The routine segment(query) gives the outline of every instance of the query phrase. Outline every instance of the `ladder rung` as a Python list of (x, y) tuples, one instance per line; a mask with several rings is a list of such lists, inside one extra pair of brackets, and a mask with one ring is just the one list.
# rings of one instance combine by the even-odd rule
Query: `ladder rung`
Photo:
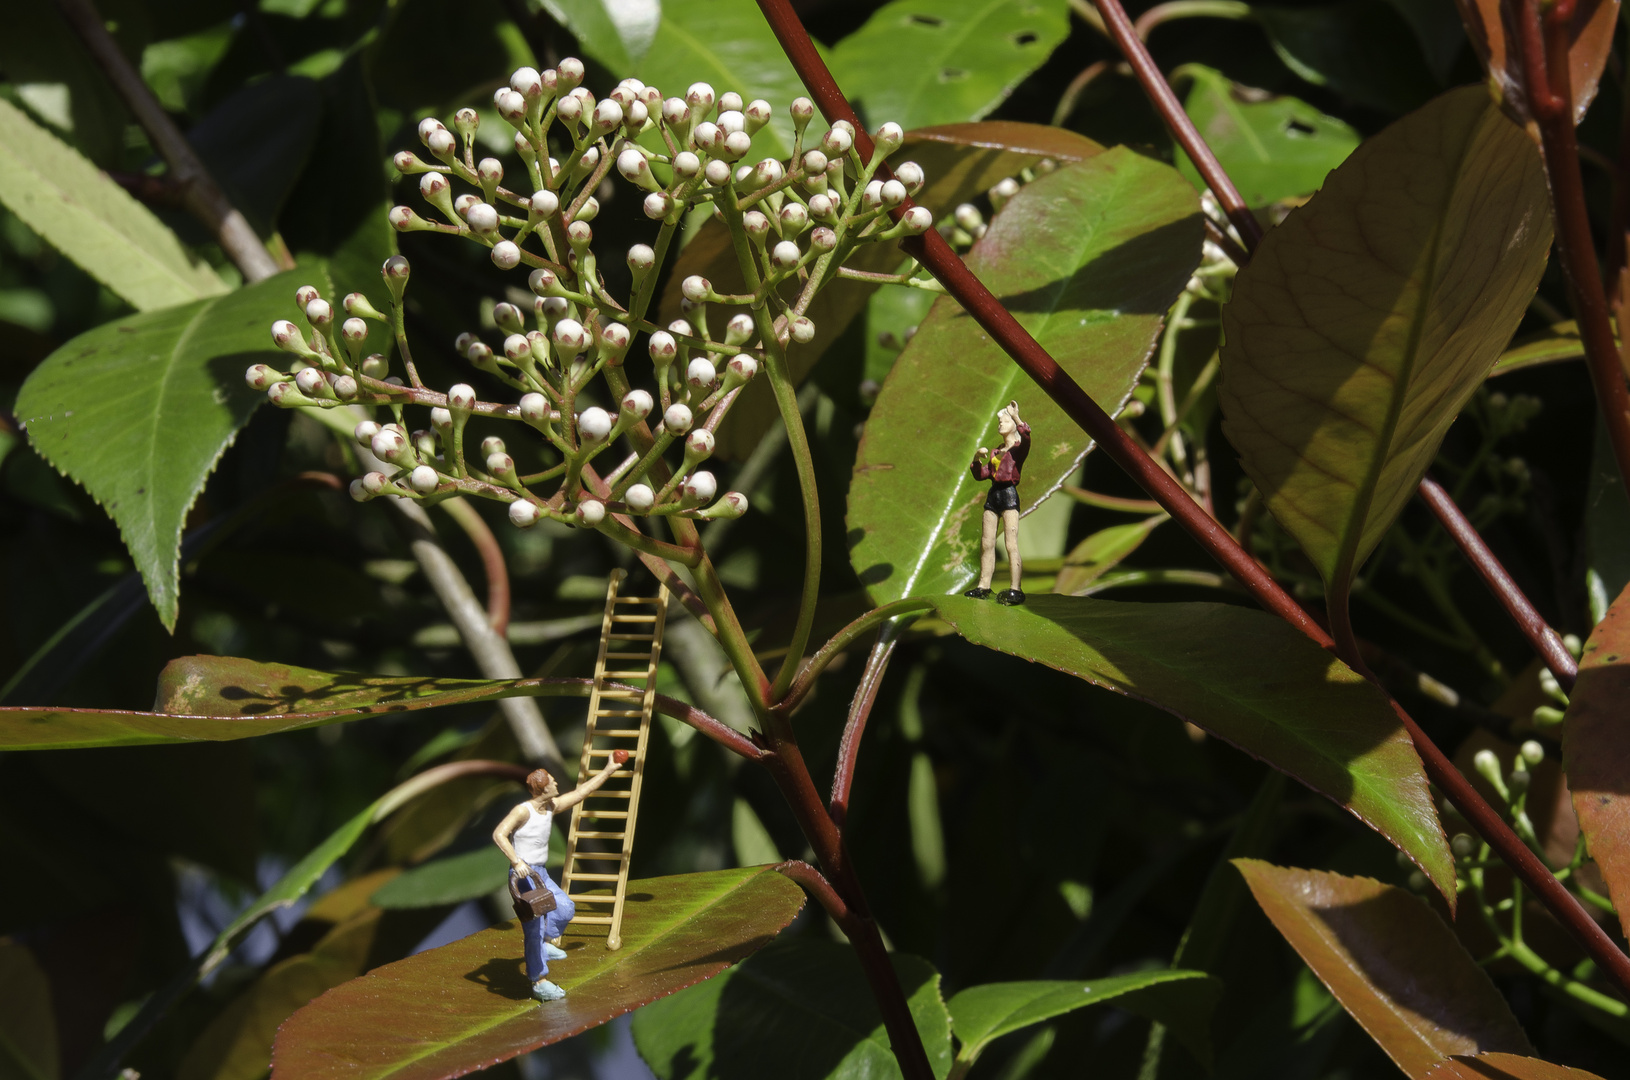
[(643, 716), (643, 709), (637, 710), (609, 710), (601, 709), (596, 711), (596, 717), (636, 717)]
[(594, 810), (578, 809), (575, 814), (580, 817), (608, 818), (609, 819), (626, 819), (630, 814), (626, 811)]
[(606, 659), (649, 659), (649, 652), (608, 652), (604, 655)]
[(643, 700), (644, 690), (613, 690), (605, 689), (600, 691), (600, 700), (626, 701)]
[(635, 738), (639, 737), (640, 733), (639, 729), (597, 729), (594, 737)]
[(613, 639), (627, 641), (655, 641), (655, 634), (634, 634), (608, 633), (606, 636), (608, 640)]
[[(587, 924), (592, 925), (608, 925), (614, 920), (611, 915), (579, 915), (574, 916), (573, 923)], [(574, 900), (579, 901), (586, 898), (574, 897)]]
[(626, 799), (630, 797), (630, 791), (626, 790), (613, 789), (609, 790), (602, 788), (586, 797), (585, 802), (589, 799), (610, 798)]
[(658, 598), (650, 597), (619, 597), (612, 598), (614, 603), (637, 604), (655, 604), (659, 602)]
[[(626, 856), (622, 853), (604, 853), (576, 852), (573, 857), (574, 861), (592, 860), (601, 861), (620, 861)], [(574, 877), (578, 876), (574, 870)]]
[(624, 832), (602, 831), (594, 831), (580, 830), (574, 834), (579, 839), (625, 839), (627, 834)]
[(615, 614), (611, 617), (613, 622), (646, 623), (655, 623), (657, 619), (657, 615), (629, 615)]
[[(574, 881), (609, 881), (614, 882), (619, 880), (622, 875), (614, 874), (576, 873), (574, 872), (572, 876)], [(609, 902), (613, 897), (606, 897)]]
[(617, 671), (609, 670), (602, 671), (602, 677), (617, 679), (648, 679), (651, 673), (648, 668), (642, 670), (621, 670)]
[[(588, 752), (589, 757), (608, 757), (619, 751), (609, 748), (591, 748)], [(604, 735), (609, 733), (600, 733)], [(629, 733), (633, 735), (638, 733)]]

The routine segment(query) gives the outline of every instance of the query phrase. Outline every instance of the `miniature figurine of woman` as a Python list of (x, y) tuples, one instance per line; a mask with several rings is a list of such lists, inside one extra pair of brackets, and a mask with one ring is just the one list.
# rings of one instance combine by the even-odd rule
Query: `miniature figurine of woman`
[(511, 882), (535, 877), (553, 894), (556, 907), (541, 918), (523, 919), (522, 924), (527, 977), (532, 984), (532, 994), (542, 1002), (563, 999), (566, 991), (548, 979), (548, 960), (565, 959), (566, 953), (558, 947), (562, 932), (575, 915), (575, 903), (550, 877), (544, 865), (547, 860), (554, 811), (572, 808), (605, 783), (629, 758), (626, 751), (618, 750), (601, 770), (566, 794), (560, 794), (553, 776), (542, 768), (527, 775), (526, 784), (532, 798), (514, 807), (494, 829), (493, 840), (511, 863)]
[(977, 586), (966, 591), (964, 595), (978, 599), (989, 598), (995, 566), (995, 546), (999, 522), (1003, 526), (1009, 563), (1011, 587), (997, 594), (998, 602), (1005, 605), (1024, 604), (1025, 596), (1020, 587), (1022, 564), (1018, 543), (1019, 499), (1017, 488), (1031, 444), (1031, 427), (1019, 418), (1017, 401), (1011, 402), (997, 413), (998, 431), (1004, 442), (996, 450), (979, 449), (970, 467), (974, 480), (992, 482), (984, 504), (979, 582)]

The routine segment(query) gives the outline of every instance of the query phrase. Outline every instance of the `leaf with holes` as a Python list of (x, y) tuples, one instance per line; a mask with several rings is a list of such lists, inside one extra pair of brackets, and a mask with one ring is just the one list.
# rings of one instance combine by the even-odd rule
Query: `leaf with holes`
[(439, 1080), (493, 1064), (570, 1037), (714, 976), (763, 947), (790, 922), (804, 904), (802, 890), (771, 868), (757, 867), (630, 881), (619, 951), (606, 950), (604, 927), (568, 926), (563, 943), (568, 958), (550, 964), (550, 978), (568, 992), (563, 1000), (542, 1004), (532, 998), (522, 965), (519, 923), (512, 922), (384, 966), (328, 992), (297, 1012), (280, 1028), (273, 1054), (273, 1077), (315, 1080), (341, 1076), (355, 1080)]
[(999, 106), (1026, 76), (1041, 66), (1070, 32), (1066, 0), (893, 0), (875, 11), (864, 25), (841, 40), (833, 51), (830, 67), (837, 82), (856, 103), (871, 128), (892, 120), (905, 128), (979, 120)]
[(1496, 1051), (1530, 1055), (1533, 1049), (1500, 992), (1447, 926), (1421, 898), (1374, 880), (1318, 871), (1277, 867), (1255, 859), (1235, 859), (1236, 865), (1268, 918), (1359, 1024), (1412, 1080), (1421, 1080), (1450, 1056)]
[(1328, 604), (1343, 612), (1351, 579), (1410, 498), (1463, 404), (1486, 377), (1521, 319), (1546, 264), (1551, 236), (1549, 198), (1538, 150), (1477, 86), (1450, 92), (1369, 140), (1331, 174), (1322, 190), (1268, 234), (1236, 281), (1232, 299), (1223, 309), (1220, 398), (1226, 434), (1277, 521), (1296, 539), (1326, 582)]
[[(1090, 139), (1058, 128), (1005, 121), (972, 124), (952, 124), (910, 132), (891, 162), (915, 161), (925, 169), (925, 186), (914, 199), (940, 217), (948, 216), (958, 204), (974, 199), (1002, 180), (1046, 158), (1058, 163), (1087, 160), (1105, 149)], [(727, 229), (721, 221), (709, 221), (684, 249), (668, 277), (660, 305), (664, 322), (681, 316), (680, 282), (693, 273), (709, 279), (720, 292), (740, 293), (745, 287)], [(817, 328), (814, 340), (789, 350), (789, 369), (794, 382), (800, 384), (827, 349), (840, 339), (880, 286), (859, 281), (838, 281), (818, 292), (807, 313)], [(746, 387), (717, 432), (716, 455), (728, 459), (745, 458), (777, 421), (778, 414), (767, 380), (757, 380)], [(894, 241), (864, 245), (846, 264), (854, 269), (886, 273), (896, 271), (905, 257)], [(722, 305), (717, 318), (722, 322), (738, 309)]]
[[(783, 1057), (789, 1046), (797, 1046), (796, 1059), (780, 1066), (790, 1076), (843, 1080), (885, 1080), (902, 1076), (874, 999), (850, 948), (831, 942), (804, 940), (771, 946), (721, 976), (636, 1012), (632, 1027), (637, 1048), (660, 1080), (679, 1080), (707, 1076), (763, 1076), (764, 1063)], [(939, 975), (928, 962), (913, 956), (896, 953), (891, 957), (935, 1076), (944, 1078), (951, 1066), (950, 1020), (939, 990)]]
[[(1294, 97), (1277, 95), (1236, 85), (1220, 72), (1199, 64), (1188, 64), (1173, 73), (1174, 80), (1188, 75), (1192, 83), (1183, 107), (1249, 206), (1258, 207), (1318, 190), (1327, 175), (1359, 145), (1359, 135), (1345, 123)], [(1206, 187), (1196, 168), (1180, 147), (1174, 150), (1177, 167), (1198, 189)]]
[[(1508, 112), (1526, 123), (1529, 113), (1519, 48), (1512, 48), (1513, 28), (1505, 23), (1504, 16), (1519, 9), (1496, 0), (1456, 0), (1466, 31), (1481, 62), (1501, 91)], [(1620, 0), (1578, 0), (1569, 23), (1569, 63), (1575, 124), (1581, 121), (1595, 95), (1615, 39)]]
[(1148, 703), (1191, 722), (1282, 771), (1345, 808), (1409, 856), (1451, 901), (1456, 892), (1453, 863), (1418, 755), (1384, 693), (1283, 622), (1261, 612), (1218, 603), (1144, 604), (1039, 594), (1014, 609), (960, 596), (934, 598), (936, 612), (968, 641), (1067, 673), (1095, 685)]
[(188, 252), (168, 226), (88, 160), (34, 122), (8, 101), (0, 101), (0, 203), (57, 249), (141, 312), (165, 308), (227, 293), (228, 287), (208, 265)]
[[(979, 448), (995, 445), (995, 412), (1013, 399), (1032, 428), (1031, 449), (1020, 488), (1021, 513), (1027, 513), (1073, 473), (1092, 442), (1038, 386), (1024, 374), (953, 300), (942, 296), (894, 364), (866, 424), (850, 487), (848, 509), (852, 565), (876, 602), (959, 591), (978, 573), (982, 510), (987, 484), (973, 480), (968, 467)], [(1047, 174), (1021, 189), (966, 258), (969, 266), (1094, 399), (1113, 415), (1128, 400), (1158, 336), (1166, 312), (1194, 268), (1203, 234), (1194, 191), (1175, 170), (1121, 147)]]
[(1512, 1054), (1491, 1052), (1467, 1057), (1457, 1057), (1444, 1062), (1425, 1073), (1425, 1080), (1603, 1080), (1598, 1075), (1584, 1070), (1557, 1065), (1535, 1058)]
[(1625, 589), (1613, 603), (1586, 642), (1563, 725), (1563, 761), (1575, 809), (1591, 855), (1600, 868), (1622, 926), (1630, 926), (1630, 589)]

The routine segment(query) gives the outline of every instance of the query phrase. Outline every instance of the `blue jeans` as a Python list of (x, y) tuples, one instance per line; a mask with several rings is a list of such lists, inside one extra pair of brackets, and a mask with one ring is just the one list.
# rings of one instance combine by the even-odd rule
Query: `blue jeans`
[[(548, 975), (548, 966), (544, 946), (546, 939), (560, 936), (575, 914), (575, 903), (549, 875), (542, 865), (530, 864), (533, 871), (555, 897), (556, 908), (541, 918), (522, 920), (526, 969), (528, 980), (534, 983)], [(512, 881), (518, 876), (512, 867), (509, 874)]]

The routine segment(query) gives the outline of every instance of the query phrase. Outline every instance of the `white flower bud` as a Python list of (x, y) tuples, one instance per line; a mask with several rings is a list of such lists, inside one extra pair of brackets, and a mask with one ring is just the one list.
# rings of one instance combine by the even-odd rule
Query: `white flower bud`
[(693, 422), (693, 413), (685, 404), (675, 403), (665, 411), (663, 419), (664, 430), (671, 435), (681, 434), (689, 430)]
[(543, 92), (544, 88), (542, 78), (537, 70), (529, 66), (525, 66), (516, 70), (512, 75), (509, 81), (510, 88), (529, 100), (537, 99)]
[(625, 105), (625, 114), (623, 123), (624, 131), (631, 137), (638, 135), (649, 121), (650, 111), (648, 106), (644, 101), (636, 100)]
[(848, 152), (853, 144), (852, 134), (842, 128), (835, 126), (822, 137), (820, 148), (829, 158), (836, 157), (840, 158)]
[(776, 244), (772, 250), (771, 257), (771, 262), (776, 266), (783, 269), (790, 269), (796, 266), (802, 256), (797, 244), (789, 240), (785, 240)]
[(512, 457), (501, 449), (486, 455), (485, 460), (486, 471), (491, 475), (501, 480), (514, 474), (515, 466)]
[(769, 102), (762, 99), (753, 99), (743, 111), (745, 122), (745, 130), (750, 134), (754, 134), (765, 126), (771, 118), (773, 110)]
[(370, 441), (370, 448), (376, 456), (386, 461), (392, 461), (407, 449), (407, 440), (404, 435), (389, 427), (381, 429)]
[(506, 448), (503, 438), (496, 436), (486, 436), (480, 444), (480, 451), (483, 458), (489, 457), (496, 453), (504, 453)]
[(551, 321), (556, 320), (565, 315), (569, 308), (569, 302), (563, 297), (554, 296), (542, 298), (535, 302), (536, 310)]
[(593, 233), (592, 227), (588, 222), (581, 220), (575, 220), (568, 225), (566, 230), (568, 241), (574, 249), (581, 250), (585, 249), (592, 243)]
[(907, 196), (905, 185), (898, 180), (888, 180), (881, 185), (880, 198), (883, 205), (891, 208), (900, 205)]
[(671, 97), (663, 101), (662, 110), (663, 121), (671, 127), (677, 127), (683, 124), (689, 117), (689, 108), (684, 100), (676, 97)]
[(781, 211), (779, 216), (783, 229), (797, 235), (804, 230), (808, 222), (808, 212), (802, 204), (792, 202), (788, 202)]
[(624, 496), (624, 500), (627, 506), (636, 513), (645, 513), (651, 509), (655, 501), (655, 494), (652, 488), (644, 483), (636, 483), (627, 490)]
[(521, 250), (515, 243), (509, 240), (503, 240), (494, 244), (490, 252), (491, 261), (498, 267), (505, 270), (512, 269), (521, 263)]
[(832, 229), (822, 226), (813, 230), (810, 235), (810, 243), (811, 249), (818, 253), (824, 253), (835, 249), (837, 242), (836, 234)]
[(677, 344), (673, 336), (666, 331), (655, 331), (650, 335), (648, 350), (652, 359), (660, 365), (670, 363), (677, 357)]
[(744, 131), (738, 131), (729, 134), (724, 140), (719, 152), (733, 161), (742, 158), (751, 150), (751, 137)]
[(438, 130), (446, 130), (442, 122), (432, 117), (426, 117), (420, 121), (417, 129), (420, 139), (427, 143), (431, 135)]
[(797, 316), (792, 321), (790, 328), (790, 334), (793, 340), (801, 344), (806, 344), (814, 338), (816, 328), (814, 322), (805, 316)]
[(410, 486), (416, 491), (422, 494), (427, 494), (436, 490), (440, 483), (440, 478), (435, 469), (427, 465), (421, 465), (412, 470), (409, 479)]
[(629, 268), (637, 274), (648, 271), (655, 266), (655, 251), (646, 244), (635, 244), (629, 248), (626, 261)]
[(412, 208), (398, 205), (391, 208), (387, 215), (387, 219), (392, 228), (399, 232), (414, 231), (421, 231), (433, 228), (431, 224), (417, 214)]
[(532, 271), (528, 279), (529, 288), (536, 295), (540, 297), (546, 296), (554, 290), (558, 283), (558, 278), (552, 271), (546, 268), (539, 268)]
[(691, 474), (683, 484), (684, 501), (691, 503), (704, 503), (713, 499), (717, 489), (716, 479), (710, 471), (701, 470)]
[(528, 528), (535, 524), (539, 516), (539, 511), (533, 503), (523, 499), (509, 503), (508, 516), (512, 524), (520, 528)]
[(450, 387), (447, 393), (447, 406), (455, 415), (460, 412), (467, 413), (474, 409), (476, 402), (475, 390), (467, 384), (460, 383)]
[(574, 515), (580, 523), (588, 527), (597, 527), (605, 518), (605, 507), (602, 502), (592, 499), (586, 499), (578, 504)]
[(911, 235), (919, 235), (927, 231), (933, 224), (932, 214), (927, 208), (920, 206), (914, 206), (905, 212), (901, 219), (901, 224), (905, 232)]
[(641, 389), (636, 389), (631, 391), (623, 397), (620, 408), (620, 415), (636, 421), (645, 419), (651, 412), (654, 406), (653, 399), (649, 393)]
[(305, 355), (310, 351), (306, 346), (300, 331), (293, 323), (287, 320), (277, 320), (272, 324), (271, 333), (274, 343), (281, 349), (299, 355)]
[(566, 96), (559, 99), (555, 105), (555, 110), (558, 117), (569, 124), (574, 124), (582, 117), (583, 107), (579, 98), (572, 96)]
[(874, 136), (874, 142), (877, 153), (886, 156), (891, 153), (903, 143), (904, 133), (900, 125), (890, 120), (879, 127)]
[(731, 346), (741, 345), (752, 337), (755, 330), (755, 324), (752, 317), (746, 313), (738, 313), (730, 318), (726, 326), (725, 343)]
[(531, 354), (531, 345), (527, 337), (521, 334), (512, 334), (506, 337), (503, 348), (505, 356), (513, 362), (520, 362)]
[(954, 219), (958, 227), (969, 233), (973, 233), (984, 223), (983, 218), (977, 207), (970, 203), (962, 203), (954, 210)]
[(733, 109), (721, 109), (717, 121), (717, 126), (724, 131), (726, 135), (745, 130), (745, 118), (743, 112)]
[(623, 108), (616, 100), (609, 98), (600, 100), (595, 109), (593, 119), (593, 125), (596, 130), (603, 133), (608, 132), (622, 124), (624, 116)]
[(925, 174), (921, 166), (915, 162), (905, 162), (895, 169), (896, 178), (905, 186), (908, 194), (915, 195), (923, 186), (925, 182)]
[(452, 414), (447, 408), (437, 407), (431, 409), (431, 426), (439, 432), (450, 428), (452, 424)]
[(561, 60), (556, 67), (559, 87), (564, 90), (569, 90), (578, 86), (582, 83), (585, 73), (585, 69), (582, 61), (574, 57), (568, 57)]
[(321, 369), (307, 367), (296, 373), (295, 382), (300, 392), (309, 397), (328, 396), (323, 391), (328, 388)]
[(658, 191), (647, 195), (643, 203), (643, 211), (650, 220), (660, 220), (666, 217), (673, 207), (674, 201), (672, 197), (665, 192)]
[(619, 154), (616, 160), (616, 168), (625, 179), (652, 190), (656, 189), (657, 185), (645, 156), (636, 148), (628, 147)]
[(503, 166), (496, 158), (486, 157), (479, 162), (477, 172), (482, 183), (496, 185), (502, 181), (504, 174)]
[(312, 326), (319, 329), (332, 323), (333, 315), (332, 309), (327, 301), (318, 298), (310, 301), (305, 308), (306, 318)]
[(627, 350), (631, 342), (631, 334), (627, 327), (619, 323), (610, 323), (601, 329), (600, 336), (600, 343), (602, 351), (620, 358)]
[(482, 200), (477, 195), (465, 193), (460, 195), (451, 202), (456, 214), (461, 218), (465, 217), (473, 206), (481, 204)]
[(534, 219), (546, 219), (553, 216), (559, 209), (559, 198), (554, 192), (546, 190), (539, 190), (529, 200), (529, 216)]
[(253, 364), (246, 370), (245, 379), (248, 386), (255, 390), (265, 390), (273, 383), (281, 379), (283, 375), (262, 364)]
[(578, 429), (585, 442), (600, 442), (608, 437), (613, 425), (611, 417), (605, 410), (598, 407), (591, 407), (584, 410), (578, 417)]
[[(510, 88), (504, 87), (495, 92), (493, 100), (495, 108), (503, 119), (518, 128), (526, 121), (527, 103), (525, 97)], [(518, 142), (526, 137), (517, 131)]]
[(1535, 740), (1527, 740), (1520, 746), (1520, 756), (1529, 767), (1536, 767), (1544, 761), (1545, 755), (1545, 750), (1542, 744)]
[(523, 395), (517, 407), (523, 421), (536, 424), (548, 419), (551, 411), (546, 398), (540, 393), (533, 392)]
[(756, 374), (758, 367), (756, 359), (748, 355), (742, 354), (734, 357), (728, 362), (727, 369), (727, 374), (744, 383), (751, 380)]
[(682, 151), (673, 158), (673, 169), (676, 176), (685, 179), (692, 179), (700, 172), (702, 167), (700, 159), (697, 155), (689, 151)]
[(688, 106), (698, 115), (706, 115), (712, 108), (715, 102), (715, 96), (713, 88), (705, 82), (698, 82), (692, 84), (687, 91), (685, 100)]
[(340, 375), (334, 379), (331, 385), (334, 395), (342, 401), (349, 401), (355, 398), (359, 390), (358, 382), (350, 375)]
[(714, 453), (715, 441), (713, 434), (704, 428), (691, 431), (685, 439), (686, 456), (694, 460), (702, 460), (709, 457)]
[(555, 324), (553, 335), (555, 343), (567, 353), (581, 352), (589, 343), (589, 334), (583, 325), (576, 320), (563, 318)]
[(769, 233), (771, 226), (768, 217), (758, 210), (754, 209), (746, 212), (743, 216), (743, 226), (750, 236), (761, 239)]
[(710, 151), (716, 151), (727, 133), (722, 132), (713, 122), (704, 121), (696, 126), (692, 133), (692, 143), (699, 149)]
[(687, 370), (686, 380), (689, 385), (698, 389), (703, 389), (711, 385), (716, 380), (716, 371), (712, 362), (704, 357), (698, 357), (691, 360)]
[(715, 159), (709, 161), (705, 167), (704, 174), (708, 183), (716, 187), (722, 187), (730, 181), (731, 173), (729, 164), (723, 160)]
[(499, 226), (499, 216), (496, 208), (487, 203), (479, 201), (473, 201), (463, 213), (466, 220), (474, 231), (484, 234), (494, 232)]
[(363, 420), (356, 425), (353, 432), (355, 441), (361, 446), (371, 446), (372, 439), (378, 434), (381, 428), (374, 420)]
[(387, 479), (383, 473), (376, 471), (371, 471), (361, 476), (361, 482), (364, 488), (370, 496), (376, 496), (384, 491), (388, 483)]
[(426, 142), (428, 149), (438, 158), (447, 159), (452, 157), (456, 148), (456, 141), (451, 133), (442, 128), (434, 131)]
[(868, 210), (877, 209), (882, 203), (882, 181), (874, 180), (866, 185), (862, 195), (862, 208)]
[(667, 328), (669, 332), (675, 335), (694, 336), (695, 330), (689, 322), (681, 318), (673, 320), (669, 323)]
[(346, 319), (342, 324), (341, 331), (343, 339), (349, 342), (363, 342), (369, 334), (369, 327), (363, 319), (354, 317)]
[(373, 496), (366, 488), (361, 478), (352, 480), (348, 488), (350, 496), (353, 500), (359, 503), (363, 503), (369, 501)]
[(711, 285), (707, 279), (697, 275), (692, 275), (685, 278), (681, 284), (681, 291), (684, 298), (695, 303), (702, 303), (707, 301), (712, 292)]
[(1014, 178), (1008, 177), (1000, 181), (992, 188), (988, 194), (993, 204), (993, 208), (999, 211), (1007, 202), (1019, 192), (1019, 184)]
[(813, 119), (815, 112), (814, 103), (806, 97), (801, 96), (794, 99), (789, 108), (789, 112), (795, 124), (801, 128)]
[(777, 183), (783, 179), (786, 174), (785, 169), (779, 161), (774, 159), (766, 159), (754, 167), (753, 174), (754, 180), (757, 186), (767, 186)]
[(719, 96), (718, 107), (721, 112), (730, 111), (741, 111), (743, 107), (743, 99), (739, 93), (732, 91), (727, 91)]
[(830, 220), (836, 211), (834, 201), (828, 194), (814, 194), (809, 200), (809, 212), (816, 220)]
[(361, 374), (369, 378), (384, 381), (389, 375), (389, 361), (381, 354), (371, 354), (363, 359), (360, 368)]

